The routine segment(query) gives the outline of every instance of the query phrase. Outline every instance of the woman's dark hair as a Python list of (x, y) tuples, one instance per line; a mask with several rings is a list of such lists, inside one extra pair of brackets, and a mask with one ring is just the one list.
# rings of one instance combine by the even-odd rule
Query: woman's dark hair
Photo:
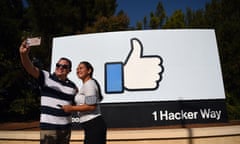
[(96, 83), (98, 88), (99, 96), (100, 101), (102, 101), (103, 97), (101, 90), (101, 89), (100, 85), (96, 79), (92, 78), (93, 77), (93, 73), (94, 69), (92, 65), (88, 62), (87, 61), (84, 61), (80, 62), (80, 64), (84, 64), (88, 70), (91, 70), (90, 76)]
[(92, 65), (88, 62), (87, 61), (84, 61), (80, 62), (80, 64), (84, 64), (88, 70), (91, 70), (90, 76), (92, 79), (94, 69)]
[(99, 96), (99, 100), (102, 101), (103, 99), (103, 95), (102, 94), (100, 85), (96, 79), (92, 79), (95, 81), (98, 88)]

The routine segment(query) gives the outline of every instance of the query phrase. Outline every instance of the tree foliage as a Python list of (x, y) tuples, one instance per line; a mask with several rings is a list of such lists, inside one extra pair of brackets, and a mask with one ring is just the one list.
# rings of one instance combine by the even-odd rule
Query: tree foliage
[(165, 24), (164, 24), (163, 28), (184, 28), (185, 26), (185, 21), (183, 12), (180, 10), (176, 10), (171, 17), (167, 19)]
[[(0, 81), (0, 112), (2, 116), (1, 121), (14, 120), (13, 117), (18, 117), (18, 121), (24, 120), (31, 115), (37, 114), (29, 119), (38, 119), (39, 107), (39, 93), (38, 86), (35, 80), (27, 74), (21, 65), (18, 49), (23, 37), (30, 36), (41, 36), (42, 40), (41, 47), (37, 47), (31, 50), (30, 57), (36, 66), (49, 70), (51, 54), (52, 37), (59, 36), (83, 33), (87, 33), (89, 28), (93, 32), (115, 31), (123, 29), (128, 26), (129, 20), (122, 10), (118, 15), (114, 16), (117, 4), (116, 5), (116, 0), (83, 0), (79, 1), (73, 0), (50, 0), (46, 1), (34, 0), (2, 0), (0, 3), (1, 14), (0, 12), (0, 27), (1, 33), (0, 38), (2, 45), (0, 51), (0, 67), (1, 65), (0, 74), (1, 74)], [(22, 1), (27, 2), (23, 5)]]
[[(171, 16), (167, 16), (163, 5), (160, 1), (156, 7), (155, 11), (150, 13), (149, 17), (144, 16), (142, 21), (137, 22), (135, 28), (129, 27), (130, 20), (124, 11), (116, 12), (117, 5), (116, 0), (50, 0), (46, 1), (40, 0), (0, 0), (0, 29), (1, 33), (0, 38), (1, 43), (0, 48), (0, 112), (2, 116), (1, 121), (10, 120), (12, 117), (19, 116), (19, 120), (24, 120), (31, 115), (36, 114), (31, 119), (38, 119), (39, 97), (38, 85), (34, 79), (28, 75), (22, 67), (20, 61), (18, 49), (24, 35), (41, 36), (42, 40), (41, 47), (36, 47), (31, 51), (30, 56), (36, 66), (46, 69), (49, 69), (51, 54), (52, 38), (58, 36), (88, 33), (117, 31), (128, 30), (154, 29), (205, 28), (215, 29), (216, 33), (220, 56), (227, 99), (227, 106), (230, 119), (240, 119), (240, 88), (240, 31), (240, 11), (238, 7), (240, 3), (240, 0), (213, 0), (209, 3), (207, 3), (204, 9), (194, 10), (187, 8), (185, 12), (182, 10), (176, 10)], [(23, 5), (22, 1), (27, 2)]]

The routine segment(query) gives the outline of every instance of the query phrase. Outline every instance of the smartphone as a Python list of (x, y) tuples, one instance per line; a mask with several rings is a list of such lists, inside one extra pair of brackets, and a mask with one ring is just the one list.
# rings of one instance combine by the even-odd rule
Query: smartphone
[(34, 37), (32, 38), (27, 38), (27, 45), (30, 46), (39, 46), (41, 43), (41, 37)]
[(62, 105), (58, 104), (55, 106), (59, 106), (57, 107), (62, 108)]

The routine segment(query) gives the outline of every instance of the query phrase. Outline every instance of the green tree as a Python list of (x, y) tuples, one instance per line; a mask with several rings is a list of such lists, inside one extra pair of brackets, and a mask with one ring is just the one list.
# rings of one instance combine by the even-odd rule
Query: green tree
[(163, 26), (163, 28), (183, 28), (187, 25), (185, 25), (184, 13), (180, 10), (176, 10), (170, 18), (167, 18), (166, 22)]
[(154, 13), (152, 11), (150, 14), (150, 21), (149, 25), (151, 29), (157, 29), (161, 28), (164, 23), (166, 18), (166, 14), (162, 3), (160, 1), (157, 5), (156, 9)]
[(205, 16), (205, 11), (202, 10), (202, 9), (194, 11), (193, 11), (189, 8), (186, 9), (186, 14), (185, 19), (186, 27), (191, 28), (208, 28), (210, 27), (207, 23)]
[[(19, 61), (19, 57), (18, 46), (21, 42), (21, 31), (23, 19), (23, 16), (25, 12), (21, 1), (17, 0), (2, 0), (0, 3), (0, 7), (1, 11), (0, 16), (0, 29), (1, 33), (0, 38), (1, 45), (0, 46), (0, 68), (1, 66), (0, 73), (1, 77), (0, 78), (0, 105), (1, 121), (7, 120), (17, 116), (19, 120), (24, 120), (24, 116), (23, 113), (19, 113), (15, 111), (10, 111), (14, 109), (12, 103), (16, 102), (16, 100), (24, 97), (22, 90), (31, 89), (22, 83), (27, 83), (25, 75), (23, 70), (20, 65)], [(24, 113), (32, 112), (35, 110), (39, 110), (35, 108), (30, 110), (24, 110)], [(28, 106), (21, 103), (24, 108)]]
[(150, 15), (150, 24), (149, 24), (151, 29), (158, 29), (160, 24), (160, 19), (152, 13)]
[(143, 23), (143, 28), (146, 29), (147, 27), (147, 25), (148, 21), (146, 16), (144, 16)]
[(142, 30), (143, 29), (143, 25), (142, 22), (138, 21), (136, 24), (136, 29), (138, 30)]
[(129, 19), (127, 15), (122, 11), (121, 11), (116, 15), (118, 16), (112, 16), (108, 17), (102, 16), (97, 19), (95, 23), (91, 26), (86, 27), (83, 32), (84, 33), (102, 32), (119, 31), (128, 30), (127, 28), (129, 24)]
[[(58, 36), (95, 32), (103, 32), (129, 30), (129, 19), (126, 13), (122, 10), (115, 15), (117, 5), (116, 0), (50, 0), (46, 1), (34, 0), (26, 0), (29, 4), (23, 8), (22, 1), (18, 0), (0, 0), (0, 29), (1, 33), (0, 38), (1, 43), (0, 48), (0, 112), (3, 117), (1, 120), (7, 120), (4, 118), (19, 116), (21, 121), (32, 114), (36, 114), (35, 120), (38, 116), (39, 96), (38, 86), (35, 80), (27, 74), (20, 64), (18, 48), (22, 40), (22, 36), (26, 33), (33, 36), (37, 35), (42, 37), (42, 45), (31, 50), (30, 56), (36, 66), (49, 70), (51, 54), (52, 38)], [(240, 119), (240, 88), (240, 43), (240, 28), (239, 23), (240, 19), (239, 0), (213, 0), (207, 4), (204, 9), (194, 11), (189, 8), (186, 9), (186, 15), (180, 10), (175, 11), (172, 16), (166, 17), (163, 5), (159, 2), (154, 13), (151, 11), (149, 23), (146, 16), (143, 19), (143, 21), (136, 24), (136, 29), (140, 29), (179, 28), (208, 28), (215, 29), (216, 33), (222, 67), (225, 90), (227, 98), (227, 106), (230, 119)]]
[(222, 68), (224, 84), (225, 86), (226, 100), (227, 108), (229, 115), (229, 119), (240, 119), (240, 112), (239, 114), (240, 109), (239, 105), (240, 105), (240, 70), (240, 43), (239, 45), (240, 37), (240, 9), (238, 8), (240, 1), (236, 0), (226, 1), (228, 0), (212, 0), (211, 2), (206, 4), (205, 9), (201, 9), (194, 11), (189, 8), (186, 9), (186, 15), (180, 10), (175, 11), (170, 17), (168, 17), (162, 28), (207, 28), (214, 29), (216, 33), (217, 40), (219, 51)]
[[(42, 36), (42, 42), (40, 47), (34, 47), (31, 51), (30, 56), (36, 66), (43, 68), (48, 70), (50, 65), (52, 38), (58, 36), (70, 35), (74, 34), (85, 33), (87, 28), (94, 29), (94, 32), (109, 31), (113, 31), (127, 29), (129, 23), (129, 19), (124, 12), (119, 12), (118, 16), (114, 16), (117, 4), (116, 5), (116, 0), (58, 0), (60, 1), (52, 0), (45, 1), (33, 0), (26, 0), (28, 5), (23, 6), (21, 0), (2, 0), (0, 3), (1, 14), (0, 12), (0, 28), (1, 32), (0, 39), (1, 43), (0, 56), (0, 67), (1, 65), (0, 74), (1, 74), (0, 81), (0, 112), (2, 116), (1, 122), (17, 116), (18, 120), (26, 120), (25, 118), (31, 115), (36, 114), (29, 119), (38, 119), (39, 93), (37, 82), (32, 77), (27, 74), (21, 65), (19, 55), (18, 48), (22, 40), (22, 36), (27, 34), (29, 36)], [(105, 28), (105, 20), (107, 20), (107, 28)]]
[(116, 7), (116, 0), (78, 0), (80, 1), (72, 0), (57, 0), (59, 1), (53, 0), (44, 1), (34, 0), (29, 0), (29, 5), (25, 19), (25, 23), (26, 27), (29, 27), (29, 31), (35, 35), (40, 35), (43, 39), (41, 47), (43, 48), (39, 51), (33, 51), (34, 56), (39, 59), (44, 63), (45, 68), (49, 68), (49, 64), (51, 56), (52, 38), (58, 36), (70, 35), (75, 34), (84, 33), (86, 27), (93, 27), (96, 21), (103, 21), (104, 17), (108, 19), (111, 16), (115, 13)]
[(240, 45), (239, 40), (240, 42), (240, 11), (238, 7), (240, 1), (236, 0), (229, 1), (225, 0), (217, 1), (219, 0), (212, 0), (212, 2), (206, 6), (206, 18), (208, 23), (216, 29), (217, 39), (220, 53), (221, 57), (223, 76), (225, 87), (226, 94), (227, 98), (227, 104), (229, 115), (231, 119), (240, 119), (240, 115), (239, 113), (240, 109), (239, 104), (240, 106), (240, 88), (239, 90), (240, 84)]
[(157, 5), (156, 11), (155, 12), (155, 16), (159, 18), (159, 27), (161, 28), (163, 24), (165, 21), (166, 17), (166, 13), (162, 3), (160, 1)]

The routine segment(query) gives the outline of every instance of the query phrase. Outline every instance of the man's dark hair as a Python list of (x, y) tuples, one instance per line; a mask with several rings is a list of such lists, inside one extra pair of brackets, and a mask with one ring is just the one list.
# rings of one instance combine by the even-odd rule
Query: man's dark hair
[(71, 72), (72, 64), (71, 60), (65, 57), (62, 57), (58, 60), (61, 61), (59, 60), (64, 60), (68, 62), (69, 64), (69, 69)]

